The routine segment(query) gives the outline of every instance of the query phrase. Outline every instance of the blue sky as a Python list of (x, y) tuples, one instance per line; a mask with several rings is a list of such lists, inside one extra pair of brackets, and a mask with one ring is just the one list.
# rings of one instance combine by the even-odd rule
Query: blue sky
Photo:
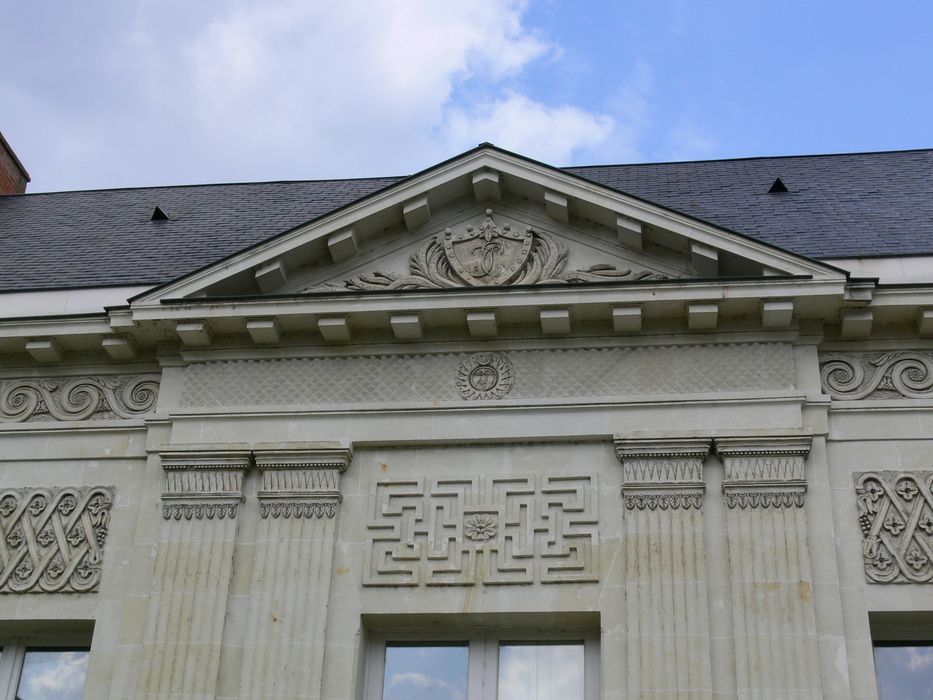
[(655, 0), (648, 2), (473, 0), (469, 3), (438, 3), (432, 0), (371, 0), (341, 3), (300, 0), (149, 0), (47, 4), (1, 0), (5, 27), (0, 57), (7, 68), (0, 76), (0, 127), (33, 177), (30, 191), (208, 182), (394, 175), (412, 172), (487, 140), (557, 165), (899, 149), (933, 146), (930, 123), (933, 112), (933, 3), (899, 2)]

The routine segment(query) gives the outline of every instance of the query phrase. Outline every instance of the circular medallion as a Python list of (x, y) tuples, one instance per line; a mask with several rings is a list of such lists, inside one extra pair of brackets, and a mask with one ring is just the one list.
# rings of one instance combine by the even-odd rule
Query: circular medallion
[(470, 355), (462, 360), (457, 374), (456, 383), (461, 396), (464, 400), (481, 400), (500, 399), (509, 393), (513, 383), (513, 371), (511, 362), (502, 354), (493, 352), (484, 352)]

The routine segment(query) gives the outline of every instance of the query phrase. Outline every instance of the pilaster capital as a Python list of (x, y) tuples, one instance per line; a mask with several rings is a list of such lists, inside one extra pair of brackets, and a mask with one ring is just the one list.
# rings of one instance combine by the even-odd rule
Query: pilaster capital
[(711, 440), (699, 438), (633, 438), (615, 437), (614, 442), (617, 455), (623, 467), (622, 495), (626, 509), (648, 509), (701, 508), (705, 486), (703, 479), (703, 465), (710, 452)]
[(172, 447), (158, 451), (164, 474), (164, 487), (162, 495), (162, 514), (165, 519), (220, 519), (236, 517), (239, 503), (243, 500), (242, 488), (244, 475), (252, 462), (251, 452), (246, 448), (206, 446), (198, 446), (187, 448)]
[(286, 445), (258, 445), (254, 451), (256, 464), (261, 473), (261, 486), (258, 494), (261, 517), (332, 518), (336, 516), (338, 505), (342, 498), (339, 485), (340, 476), (348, 467), (352, 458), (352, 451), (348, 445), (337, 443), (293, 443)]
[(808, 435), (791, 436), (781, 436), (720, 438), (715, 441), (715, 448), (724, 465), (725, 475), (722, 487), (729, 508), (761, 508), (802, 507), (806, 490), (805, 461), (809, 454), (813, 438)]

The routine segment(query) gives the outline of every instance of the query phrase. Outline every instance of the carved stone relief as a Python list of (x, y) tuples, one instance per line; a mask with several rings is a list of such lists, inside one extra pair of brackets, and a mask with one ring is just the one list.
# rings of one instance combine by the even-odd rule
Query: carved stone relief
[(868, 398), (933, 398), (933, 353), (916, 351), (899, 351), (887, 353), (835, 353), (820, 356), (822, 388), (836, 400), (854, 400)]
[(513, 380), (513, 369), (512, 364), (504, 354), (492, 352), (493, 353), (474, 353), (464, 358), (461, 362), (457, 373), (456, 382), (461, 397), (465, 400), (480, 400), (501, 399), (511, 391)]
[(426, 479), (422, 477), (382, 479), (375, 480), (372, 496), (373, 518), (368, 524), (367, 564), (364, 586), (477, 585), (583, 582), (598, 581), (598, 514), (597, 477), (593, 475), (557, 476), (517, 476)]
[(596, 265), (582, 270), (563, 271), (568, 257), (568, 250), (550, 235), (528, 228), (521, 232), (513, 231), (509, 224), (497, 225), (491, 209), (486, 209), (484, 221), (476, 228), (469, 224), (463, 232), (454, 232), (449, 228), (426, 243), (411, 257), (409, 273), (376, 272), (357, 276), (345, 281), (344, 286), (328, 285), (332, 288), (356, 290), (428, 289), (459, 287), (542, 284), (651, 279), (667, 279), (667, 275), (647, 270), (619, 269), (607, 264)]
[(722, 488), (729, 509), (788, 508), (800, 508), (804, 506), (806, 489), (805, 462), (810, 450), (811, 438), (807, 436), (797, 436), (755, 438), (724, 438), (716, 441), (716, 450), (723, 462), (725, 473)]
[(867, 581), (874, 583), (925, 583), (933, 581), (933, 471), (874, 471), (854, 473), (858, 520), (863, 536), (862, 544), (864, 565)]
[(164, 487), (162, 495), (162, 515), (167, 520), (235, 519), (242, 496), (243, 475), (250, 464), (251, 457), (248, 451), (228, 451), (223, 453), (167, 452), (160, 453), (164, 475)]
[(698, 509), (702, 507), (705, 488), (703, 477), (703, 464), (709, 453), (710, 441), (685, 439), (672, 440), (615, 438), (615, 447), (623, 468), (623, 480), (622, 491), (624, 507), (628, 510), (639, 510)]
[(110, 376), (46, 379), (19, 379), (0, 382), (0, 422), (11, 422), (124, 418), (138, 417), (151, 411), (155, 406), (158, 395), (160, 376), (155, 374), (128, 377)]
[(258, 495), (261, 518), (335, 518), (341, 498), (340, 476), (348, 467), (351, 457), (349, 449), (322, 449), (318, 450), (294, 451), (281, 450), (255, 452), (256, 463), (262, 475), (262, 481)]
[(71, 487), (55, 489), (37, 488), (7, 489), (0, 492), (0, 593), (36, 593), (87, 592), (96, 590), (100, 582), (104, 543), (107, 535), (114, 492), (112, 487)]

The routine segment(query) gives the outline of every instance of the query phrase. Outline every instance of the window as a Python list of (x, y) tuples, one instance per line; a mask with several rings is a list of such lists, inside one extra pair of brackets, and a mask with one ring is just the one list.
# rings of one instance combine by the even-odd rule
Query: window
[(879, 700), (903, 700), (928, 697), (933, 684), (933, 612), (902, 612), (870, 613), (869, 617), (873, 646), (875, 671), (878, 686)]
[[(74, 638), (62, 636), (46, 637), (23, 637), (3, 639), (0, 651), (0, 700), (82, 700), (89, 655), (89, 647), (77, 645)], [(40, 646), (37, 639), (54, 640), (57, 646)]]
[(365, 698), (369, 700), (595, 700), (598, 696), (598, 635), (592, 629), (578, 630), (559, 628), (553, 630), (503, 629), (493, 630), (457, 630), (431, 631), (412, 629), (402, 631), (378, 630), (369, 634)]

